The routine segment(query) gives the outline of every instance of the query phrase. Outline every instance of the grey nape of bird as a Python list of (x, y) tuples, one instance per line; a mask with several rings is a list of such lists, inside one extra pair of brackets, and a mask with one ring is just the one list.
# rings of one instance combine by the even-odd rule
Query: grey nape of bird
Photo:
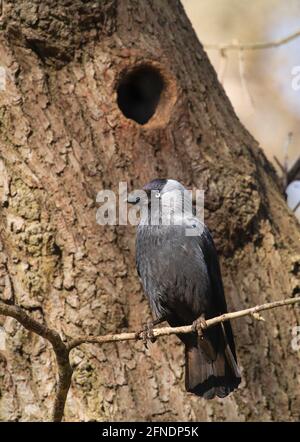
[[(155, 179), (144, 186), (144, 190), (148, 196), (154, 191), (159, 203), (153, 208), (149, 197), (146, 205), (141, 197), (129, 197), (128, 202), (143, 205), (146, 210), (141, 210), (141, 218), (136, 237), (136, 264), (138, 273), (155, 319), (152, 324), (157, 324), (166, 320), (172, 327), (192, 324), (198, 318), (208, 319), (227, 312), (227, 308), (218, 258), (212, 237), (207, 227), (191, 213), (182, 213), (182, 198), (185, 188), (177, 181), (169, 179)], [(186, 390), (204, 398), (225, 397), (241, 383), (241, 377), (237, 362), (234, 340), (230, 322), (226, 322), (203, 330), (202, 334), (192, 333), (178, 336), (185, 345), (185, 384)], [(182, 216), (181, 224), (162, 222), (162, 218), (155, 226), (148, 222), (151, 209), (151, 218), (156, 210), (161, 210), (168, 201), (173, 197), (172, 216)], [(187, 236), (185, 229), (191, 226), (199, 228), (199, 234)]]

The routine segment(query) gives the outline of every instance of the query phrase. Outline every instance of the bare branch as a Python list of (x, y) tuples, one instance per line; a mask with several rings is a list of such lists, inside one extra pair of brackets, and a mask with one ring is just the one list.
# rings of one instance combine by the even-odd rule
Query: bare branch
[(224, 83), (224, 79), (227, 66), (228, 62), (228, 58), (226, 53), (221, 52), (220, 62), (218, 70), (218, 78), (220, 83), (222, 84)]
[(296, 212), (300, 206), (300, 200), (293, 209), (293, 212)]
[(239, 49), (238, 53), (238, 57), (239, 71), (242, 89), (245, 97), (248, 102), (251, 109), (251, 112), (254, 112), (254, 103), (247, 84), (245, 67), (244, 56), (244, 51)]
[[(76, 338), (65, 344), (57, 332), (38, 322), (32, 318), (21, 308), (15, 305), (8, 305), (0, 300), (0, 314), (14, 318), (29, 331), (33, 332), (46, 339), (51, 343), (56, 356), (59, 378), (55, 400), (53, 408), (52, 419), (57, 422), (62, 420), (65, 404), (70, 386), (73, 371), (69, 361), (69, 352), (80, 345), (86, 343), (101, 344), (111, 342), (134, 340), (142, 339), (139, 333), (133, 332), (116, 334), (101, 336), (84, 336)], [(255, 319), (260, 321), (264, 320), (259, 314), (260, 311), (268, 310), (286, 305), (290, 305), (300, 303), (300, 296), (296, 298), (290, 298), (283, 300), (265, 304), (239, 311), (221, 315), (206, 321), (206, 328), (213, 326), (219, 323), (249, 315)], [(152, 330), (154, 337), (158, 337), (175, 334), (187, 334), (195, 331), (195, 324), (179, 327), (166, 327)]]
[(284, 167), (276, 156), (274, 155), (273, 157), (274, 161), (275, 161), (282, 172), (284, 175), (286, 172), (286, 171)]
[[(297, 159), (291, 168), (288, 167), (288, 151), (293, 137), (293, 133), (289, 132), (283, 146), (283, 153), (284, 160), (283, 165), (276, 156), (272, 156), (280, 169), (282, 173), (281, 180), (284, 192), (289, 184), (293, 181), (300, 179), (300, 157)], [(297, 207), (292, 210), (296, 211)]]
[(50, 342), (55, 353), (58, 370), (58, 382), (55, 400), (52, 415), (53, 421), (61, 421), (63, 416), (65, 404), (69, 388), (70, 388), (72, 373), (73, 372), (69, 360), (69, 350), (62, 340), (59, 334), (54, 330), (49, 328), (30, 317), (22, 308), (16, 305), (10, 305), (0, 301), (0, 314), (14, 318), (26, 329), (42, 337)]
[[(255, 319), (262, 318), (257, 316), (258, 312), (292, 304), (300, 303), (300, 296), (296, 298), (290, 298), (261, 305), (235, 312), (227, 313), (205, 321), (207, 328), (215, 325), (219, 323), (238, 318), (249, 315), (252, 315)], [(69, 342), (68, 349), (70, 350), (84, 343), (90, 343), (101, 344), (105, 343), (141, 339), (137, 335), (137, 333), (132, 332), (130, 333), (124, 333), (109, 335), (91, 337), (93, 336), (85, 336), (79, 337)], [(157, 337), (175, 334), (186, 334), (195, 331), (193, 323), (192, 325), (177, 327), (165, 327), (153, 330), (154, 337)]]
[(294, 33), (291, 34), (286, 37), (272, 41), (268, 42), (261, 42), (246, 44), (241, 44), (234, 42), (227, 44), (208, 44), (204, 45), (204, 48), (210, 50), (218, 50), (224, 53), (225, 52), (231, 50), (260, 50), (265, 49), (276, 48), (288, 43), (296, 38), (300, 37), (300, 29)]
[(298, 180), (300, 179), (300, 156), (295, 162), (292, 167), (288, 170), (287, 175), (287, 182), (288, 184), (293, 181)]

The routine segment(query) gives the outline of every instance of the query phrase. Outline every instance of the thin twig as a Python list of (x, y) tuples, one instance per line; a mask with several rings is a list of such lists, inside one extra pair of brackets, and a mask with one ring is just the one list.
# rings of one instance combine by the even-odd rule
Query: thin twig
[(276, 162), (278, 166), (282, 172), (282, 173), (286, 173), (284, 166), (282, 165), (278, 158), (274, 155), (273, 157), (275, 162)]
[(225, 75), (228, 62), (228, 57), (226, 53), (221, 52), (220, 55), (221, 55), (220, 60), (220, 62), (218, 70), (218, 78), (220, 83), (223, 84), (224, 82)]
[[(292, 304), (300, 303), (300, 296), (296, 298), (290, 298), (261, 305), (235, 312), (223, 314), (214, 318), (206, 320), (206, 324), (207, 328), (215, 325), (219, 323), (234, 319), (248, 315), (252, 315), (261, 311)], [(113, 342), (142, 339), (134, 332), (129, 333), (124, 333), (101, 336), (85, 336), (79, 337), (69, 342), (68, 349), (70, 350), (84, 343), (88, 343), (101, 344), (111, 342)], [(165, 327), (152, 330), (154, 337), (157, 337), (175, 334), (186, 334), (194, 331), (194, 325), (186, 325), (188, 326), (174, 327)]]
[(295, 162), (292, 167), (288, 170), (287, 175), (287, 182), (288, 184), (293, 181), (298, 180), (300, 179), (300, 156)]
[(51, 329), (35, 320), (31, 317), (20, 307), (16, 305), (10, 305), (0, 301), (0, 314), (14, 318), (26, 329), (37, 334), (50, 342), (53, 348), (56, 358), (58, 370), (58, 381), (56, 394), (52, 414), (52, 419), (55, 423), (61, 421), (64, 413), (64, 408), (68, 392), (70, 387), (72, 374), (73, 371), (69, 361), (69, 352), (68, 348), (59, 335), (55, 330)]
[(298, 202), (294, 208), (293, 207), (293, 212), (296, 212), (300, 206), (300, 201), (298, 201)]
[(261, 42), (246, 44), (242, 44), (234, 42), (227, 44), (205, 44), (204, 47), (206, 49), (213, 50), (217, 50), (225, 52), (231, 50), (258, 50), (274, 48), (279, 47), (290, 42), (291, 41), (299, 37), (300, 37), (300, 29), (294, 33), (291, 34), (286, 37), (272, 41), (268, 42)]
[(288, 165), (289, 154), (289, 150), (293, 137), (293, 132), (290, 131), (287, 135), (283, 148), (284, 168), (287, 174), (289, 168)]
[(290, 145), (292, 141), (293, 136), (293, 132), (289, 132), (284, 143), (283, 148), (283, 165), (276, 156), (272, 156), (283, 174), (280, 178), (282, 183), (283, 191), (284, 192), (289, 184), (300, 176), (300, 157), (289, 170), (288, 163), (288, 153)]
[(251, 113), (254, 112), (254, 103), (247, 84), (245, 67), (244, 56), (244, 52), (241, 48), (238, 52), (238, 59), (239, 71), (242, 89), (244, 93), (244, 95), (251, 109)]

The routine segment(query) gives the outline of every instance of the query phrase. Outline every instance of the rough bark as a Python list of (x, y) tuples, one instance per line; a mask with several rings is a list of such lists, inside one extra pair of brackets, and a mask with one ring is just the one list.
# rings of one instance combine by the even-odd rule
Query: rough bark
[[(206, 192), (206, 221), (213, 233), (220, 254), (227, 299), (231, 311), (295, 295), (299, 290), (300, 251), (299, 246), (299, 226), (285, 204), (275, 172), (255, 141), (240, 123), (179, 2), (174, 0), (140, 2), (132, 0), (113, 1), (5, 0), (1, 25), (0, 59), (8, 74), (6, 91), (0, 93), (0, 296), (3, 301), (17, 303), (35, 318), (47, 324), (63, 337), (137, 330), (151, 316), (134, 268), (134, 227), (104, 227), (96, 224), (96, 195), (103, 187), (117, 190), (119, 181), (127, 181), (130, 187), (137, 188), (154, 177), (171, 177), (182, 181), (187, 187), (204, 188)], [(298, 420), (300, 416), (299, 355), (291, 349), (291, 327), (297, 324), (297, 306), (265, 312), (266, 324), (248, 318), (240, 319), (233, 324), (243, 379), (241, 388), (225, 400), (204, 401), (184, 392), (184, 350), (176, 337), (164, 337), (146, 351), (140, 342), (107, 343), (102, 346), (85, 345), (72, 351), (73, 379), (66, 407), (65, 420)], [(25, 330), (15, 320), (1, 317), (6, 344), (0, 358), (0, 420), (48, 420), (50, 415), (55, 383), (55, 357), (48, 344)], [(164, 86), (156, 112), (147, 124), (141, 125), (123, 115), (118, 106), (117, 89), (125, 74), (141, 65), (154, 68), (164, 80)]]

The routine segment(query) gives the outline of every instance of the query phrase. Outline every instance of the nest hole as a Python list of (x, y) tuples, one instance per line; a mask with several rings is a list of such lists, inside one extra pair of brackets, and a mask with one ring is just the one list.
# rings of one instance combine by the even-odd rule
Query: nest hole
[(146, 124), (154, 114), (160, 101), (161, 95), (164, 88), (164, 81), (162, 76), (159, 71), (151, 66), (141, 66), (124, 75), (117, 88), (117, 102), (120, 109), (125, 116), (125, 117), (133, 120), (139, 124), (142, 125)]

